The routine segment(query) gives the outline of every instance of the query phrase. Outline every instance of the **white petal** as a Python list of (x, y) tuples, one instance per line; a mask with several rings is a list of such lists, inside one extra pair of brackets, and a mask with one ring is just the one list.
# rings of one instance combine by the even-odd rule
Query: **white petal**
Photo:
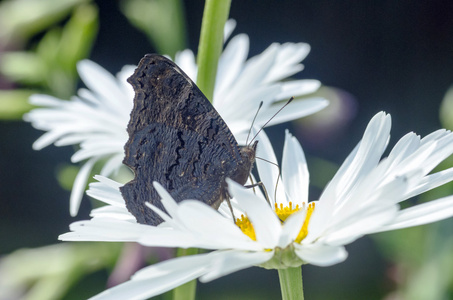
[(340, 246), (332, 246), (319, 244), (309, 245), (300, 245), (296, 243), (296, 248), (295, 252), (301, 259), (311, 264), (319, 266), (330, 266), (342, 262), (346, 259), (348, 255), (344, 247)]
[(220, 57), (217, 72), (213, 103), (217, 109), (222, 106), (227, 99), (225, 96), (229, 91), (227, 90), (232, 87), (243, 68), (245, 61), (246, 61), (249, 48), (249, 41), (248, 36), (243, 33), (232, 38), (223, 52)]
[(398, 205), (392, 205), (392, 206), (376, 211), (364, 212), (363, 214), (355, 216), (355, 220), (351, 220), (350, 224), (340, 225), (337, 227), (333, 228), (331, 232), (320, 239), (323, 243), (335, 246), (338, 246), (348, 244), (354, 241), (364, 235), (374, 231), (378, 228), (393, 221), (396, 217), (398, 213)]
[(305, 80), (296, 80), (281, 82), (281, 93), (278, 95), (276, 100), (287, 100), (292, 96), (296, 98), (303, 96), (307, 94), (313, 93), (317, 91), (322, 83), (317, 80), (303, 79)]
[(197, 66), (195, 61), (195, 57), (192, 51), (188, 49), (176, 53), (175, 59), (175, 63), (192, 79), (192, 81), (196, 82), (197, 72)]
[(79, 221), (71, 224), (70, 227), (71, 232), (66, 233), (59, 236), (59, 240), (70, 241), (99, 241), (122, 242), (135, 242), (143, 235), (145, 235), (148, 230), (152, 229), (152, 227), (134, 222), (122, 220), (105, 218), (101, 218), (97, 219), (93, 219), (89, 221)]
[(124, 158), (124, 154), (118, 154), (109, 158), (105, 163), (101, 170), (100, 175), (104, 176), (108, 176), (114, 173), (120, 169), (122, 165), (122, 162)]
[(417, 186), (412, 188), (408, 194), (401, 200), (404, 200), (423, 193), (427, 191), (447, 183), (453, 180), (453, 168), (451, 168), (426, 176), (422, 178)]
[[(266, 126), (270, 126), (297, 119), (313, 114), (321, 110), (326, 107), (329, 103), (326, 99), (320, 98), (310, 98), (312, 99), (300, 100), (294, 100), (284, 109), (277, 114)], [(274, 104), (258, 115), (256, 123), (260, 125), (263, 125), (280, 110), (282, 106), (286, 104), (286, 101), (284, 102)]]
[(283, 184), (279, 180), (280, 171), (276, 157), (269, 139), (266, 134), (262, 131), (257, 137), (258, 143), (256, 157), (256, 163), (261, 182), (263, 183), (266, 188), (272, 204), (276, 203), (279, 201), (284, 201), (286, 197)]
[(294, 241), (297, 237), (301, 229), (305, 219), (306, 215), (306, 209), (301, 210), (292, 214), (289, 218), (285, 220), (278, 245), (279, 247), (284, 248)]
[(397, 165), (410, 155), (416, 151), (420, 146), (420, 137), (415, 134), (411, 132), (402, 137), (396, 144), (391, 151), (388, 157), (390, 164), (389, 169), (393, 165)]
[(444, 129), (439, 129), (422, 138), (421, 142), (422, 146), (424, 144), (433, 142), (433, 141), (441, 139), (441, 138), (450, 133), (451, 132)]
[(336, 205), (343, 201), (347, 201), (349, 194), (358, 181), (360, 181), (366, 173), (377, 165), (380, 159), (388, 141), (391, 124), (390, 116), (382, 112), (374, 116), (369, 123), (366, 129), (362, 140), (357, 148), (353, 152), (353, 156), (350, 155), (340, 168), (321, 196), (320, 201), (332, 201), (331, 206)]
[(98, 158), (92, 158), (85, 163), (80, 169), (75, 179), (71, 193), (70, 198), (70, 216), (76, 216), (79, 209), (83, 194), (84, 193), (88, 178), (94, 165)]
[(212, 261), (210, 269), (206, 274), (200, 277), (200, 282), (208, 282), (218, 278), (249, 267), (263, 263), (271, 259), (274, 253), (273, 251), (259, 252), (228, 251), (223, 252), (218, 252), (214, 260)]
[(248, 250), (258, 250), (262, 249), (262, 246), (253, 241), (240, 230), (233, 222), (219, 214), (216, 210), (205, 204), (199, 201), (193, 200), (185, 200), (180, 204), (180, 208), (178, 212), (178, 218), (192, 234), (206, 241), (203, 247), (212, 249), (217, 248), (217, 249), (232, 248)]
[(124, 220), (132, 222), (136, 222), (136, 220), (134, 216), (124, 207), (122, 207), (124, 208), (107, 205), (99, 208), (93, 209), (89, 215), (93, 218), (106, 218)]
[[(125, 208), (125, 202), (118, 187), (114, 187), (108, 186), (103, 182), (95, 182), (89, 184), (89, 190), (87, 191), (87, 195), (97, 200), (113, 206)], [(100, 176), (96, 176), (95, 179), (99, 180)]]
[(48, 146), (54, 142), (64, 134), (66, 133), (62, 130), (55, 129), (50, 131), (49, 131), (40, 137), (33, 143), (32, 148), (35, 150), (40, 150)]
[[(173, 228), (177, 228), (179, 227), (176, 221), (171, 217), (176, 214), (175, 213), (174, 211), (172, 216), (171, 216), (164, 211), (149, 202), (145, 202), (145, 205), (152, 210), (160, 217), (164, 220), (163, 221), (163, 224), (164, 222), (166, 227), (167, 225)], [(160, 224), (161, 226), (162, 224), (162, 223)]]
[(94, 178), (95, 179), (104, 185), (113, 189), (119, 190), (120, 187), (124, 185), (123, 184), (115, 181), (111, 179), (104, 176), (99, 175), (95, 175)]
[(146, 299), (163, 293), (192, 280), (197, 278), (203, 274), (210, 260), (209, 254), (201, 254), (177, 258), (165, 261), (148, 267), (141, 270), (134, 275), (131, 280), (107, 290), (96, 296), (89, 299), (94, 300), (109, 300), (116, 299), (120, 300), (127, 299)]
[[(338, 229), (341, 223), (351, 223), (357, 218), (363, 218), (368, 214), (394, 205), (400, 202), (410, 186), (420, 178), (420, 170), (415, 170), (411, 173), (404, 174), (403, 176), (390, 176), (385, 174), (389, 162), (384, 160), (375, 168), (370, 171), (369, 174), (363, 176), (363, 178), (357, 185), (347, 200), (337, 206), (329, 226)], [(390, 179), (385, 179), (386, 176), (391, 177)]]
[(153, 185), (156, 190), (161, 198), (161, 201), (165, 209), (170, 216), (174, 216), (177, 215), (178, 208), (178, 204), (176, 202), (172, 197), (165, 189), (161, 184), (155, 181), (154, 180)]
[[(226, 103), (225, 101), (223, 106), (216, 106), (222, 117), (229, 126), (235, 130), (235, 122), (239, 121), (243, 125), (245, 120), (246, 127), (241, 130), (247, 130), (250, 126), (253, 117), (258, 109), (261, 102), (264, 102), (262, 110), (266, 110), (266, 104), (269, 105), (276, 97), (280, 91), (280, 87), (276, 85), (271, 86), (266, 86), (259, 88), (251, 89), (241, 94), (240, 98), (228, 98), (231, 99), (235, 99), (235, 103)], [(237, 109), (238, 105), (240, 105), (241, 109)], [(243, 142), (239, 140), (239, 144)], [(256, 126), (262, 125), (260, 124)]]
[(249, 190), (229, 179), (227, 179), (229, 190), (234, 197), (238, 199), (239, 203), (244, 209), (245, 212), (253, 225), (255, 232), (257, 241), (265, 248), (274, 248), (278, 242), (281, 230), (280, 222), (274, 212), (266, 202), (256, 196)]
[(231, 99), (235, 99), (240, 98), (249, 91), (251, 87), (257, 88), (261, 86), (262, 81), (272, 66), (276, 57), (277, 53), (277, 45), (273, 44), (266, 49), (263, 53), (248, 60), (245, 65), (243, 70), (240, 75), (236, 80), (234, 87), (229, 93), (228, 97)]
[(307, 56), (310, 51), (310, 45), (303, 43), (287, 43), (280, 45), (276, 44), (270, 45), (276, 47), (276, 56), (272, 66), (271, 70), (267, 72), (265, 80), (262, 80), (266, 83), (278, 81), (288, 77), (302, 70), (304, 66), (300, 62)]
[[(61, 106), (61, 100), (55, 97), (49, 95), (39, 94), (34, 94), (30, 96), (29, 100), (30, 104), (38, 106), (42, 106), (57, 107)], [(26, 114), (26, 115), (28, 119), (29, 114)]]
[(237, 22), (233, 19), (228, 19), (225, 24), (224, 29), (224, 40), (227, 40), (234, 30), (236, 26)]
[(305, 157), (301, 146), (295, 137), (290, 134), (287, 129), (285, 132), (285, 141), (283, 151), (282, 168), (283, 170), (282, 175), (282, 179), (285, 186), (285, 190), (287, 193), (294, 206), (297, 204), (302, 205), (302, 203), (308, 204), (308, 197), (309, 175)]
[(386, 225), (375, 231), (375, 232), (379, 232), (393, 230), (410, 227), (426, 224), (449, 218), (453, 216), (453, 196), (449, 196), (440, 199), (417, 205), (413, 207), (405, 209), (399, 212), (397, 218), (393, 220), (390, 224)]
[[(123, 92), (118, 86), (116, 78), (103, 68), (99, 65), (89, 60), (81, 60), (77, 65), (78, 72), (84, 83), (89, 89), (95, 92), (100, 96), (105, 99), (117, 99), (118, 95), (122, 95)], [(122, 109), (115, 100), (110, 103), (113, 107), (118, 106), (118, 109)]]

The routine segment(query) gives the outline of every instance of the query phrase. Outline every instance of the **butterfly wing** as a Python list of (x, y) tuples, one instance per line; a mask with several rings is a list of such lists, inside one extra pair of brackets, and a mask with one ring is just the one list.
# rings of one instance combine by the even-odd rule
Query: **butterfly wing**
[(225, 196), (225, 180), (243, 161), (236, 141), (223, 120), (203, 94), (187, 75), (175, 64), (165, 57), (151, 54), (144, 57), (132, 76), (128, 80), (134, 88), (135, 92), (134, 104), (127, 130), (130, 137), (125, 146), (126, 155), (123, 162), (135, 172), (135, 178), (120, 189), (128, 209), (136, 218), (139, 223), (156, 225), (163, 220), (144, 204), (149, 202), (163, 210), (160, 198), (153, 186), (153, 181), (159, 182), (172, 196), (177, 202), (187, 199), (196, 199), (217, 207)]

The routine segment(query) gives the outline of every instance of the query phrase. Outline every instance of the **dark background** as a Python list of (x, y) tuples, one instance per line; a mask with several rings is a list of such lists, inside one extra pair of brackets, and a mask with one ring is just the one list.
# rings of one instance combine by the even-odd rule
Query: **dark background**
[[(337, 87), (348, 92), (357, 103), (355, 116), (342, 133), (325, 142), (321, 148), (307, 138), (299, 137), (308, 157), (315, 156), (340, 163), (359, 140), (368, 121), (378, 111), (384, 110), (392, 114), (393, 125), (391, 145), (404, 134), (412, 130), (423, 135), (441, 127), (438, 116), (440, 102), (453, 80), (453, 1), (263, 1), (241, 0), (232, 2), (230, 16), (238, 22), (233, 34), (247, 33), (251, 40), (250, 56), (259, 54), (273, 42), (305, 42), (311, 45), (312, 51), (304, 62), (305, 70), (294, 77), (319, 79), (325, 86)], [(68, 224), (76, 219), (68, 217), (69, 192), (62, 189), (55, 178), (56, 168), (67, 162), (73, 152), (70, 147), (62, 148), (50, 147), (38, 152), (31, 150), (31, 143), (42, 134), (28, 124), (17, 122), (1, 122), (0, 165), (0, 253), (5, 254), (20, 248), (41, 246), (57, 242), (57, 236), (68, 230)], [(305, 290), (307, 299), (327, 299), (358, 298), (381, 299), (389, 287), (385, 275), (385, 264), (369, 237), (347, 246), (350, 256), (345, 263), (326, 268), (308, 266), (303, 268)], [(136, 64), (143, 55), (154, 50), (144, 35), (133, 28), (119, 10), (117, 1), (97, 1), (100, 14), (100, 30), (90, 58), (115, 74), (126, 64)], [(213, 295), (243, 299), (243, 288), (250, 292), (249, 299), (258, 298), (279, 299), (277, 272), (253, 268), (220, 279), (211, 283), (199, 285), (199, 299), (209, 299)], [(200, 1), (185, 1), (189, 47), (196, 52), (204, 3)], [(279, 141), (283, 142), (282, 133), (285, 126), (276, 126), (268, 131)], [(88, 219), (89, 201), (84, 201), (78, 219)]]

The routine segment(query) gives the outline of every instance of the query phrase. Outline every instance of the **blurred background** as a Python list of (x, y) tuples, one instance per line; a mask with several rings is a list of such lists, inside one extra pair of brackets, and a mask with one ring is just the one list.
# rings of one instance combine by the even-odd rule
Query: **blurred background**
[[(75, 67), (77, 61), (88, 57), (115, 75), (125, 64), (136, 64), (145, 53), (173, 54), (185, 48), (197, 51), (204, 1), (153, 0), (96, 1), (82, 0), (18, 0), (0, 2), (0, 255), (0, 293), (8, 284), (21, 291), (15, 299), (83, 299), (104, 290), (110, 273), (123, 248), (122, 244), (58, 243), (57, 236), (67, 231), (71, 222), (87, 218), (91, 207), (88, 198), (84, 199), (79, 215), (74, 219), (69, 216), (69, 192), (76, 170), (69, 162), (74, 148), (49, 146), (41, 151), (33, 151), (31, 145), (42, 133), (21, 120), (21, 115), (32, 107), (26, 102), (30, 93), (47, 93), (66, 100), (81, 86)], [(392, 114), (392, 145), (409, 130), (424, 136), (440, 127), (453, 129), (453, 93), (448, 91), (453, 82), (453, 1), (305, 1), (297, 0), (267, 1), (232, 1), (230, 16), (238, 22), (233, 34), (246, 33), (250, 38), (250, 56), (259, 54), (274, 42), (305, 42), (311, 45), (311, 53), (304, 61), (305, 69), (293, 77), (320, 80), (324, 86), (317, 93), (332, 101), (330, 107), (314, 116), (266, 130), (275, 144), (278, 158), (283, 144), (283, 132), (286, 127), (298, 137), (306, 153), (312, 182), (311, 199), (315, 199), (340, 164), (360, 139), (368, 121), (377, 112), (383, 110)], [(453, 221), (447, 220), (435, 224), (365, 237), (347, 247), (349, 258), (342, 264), (326, 268), (307, 266), (302, 267), (306, 299), (453, 299)], [(206, 284), (198, 284), (198, 299), (273, 299), (280, 299), (277, 271), (251, 268)], [(453, 188), (448, 185), (412, 201), (420, 202), (453, 193)], [(451, 167), (452, 163), (446, 162), (441, 168)], [(50, 268), (49, 257), (54, 263)]]

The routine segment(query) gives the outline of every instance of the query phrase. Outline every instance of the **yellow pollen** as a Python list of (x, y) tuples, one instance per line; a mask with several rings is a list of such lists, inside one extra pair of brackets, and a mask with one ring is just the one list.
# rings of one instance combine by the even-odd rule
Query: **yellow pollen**
[(289, 206), (285, 206), (285, 208), (281, 203), (279, 208), (277, 203), (275, 203), (275, 211), (281, 222), (283, 222), (292, 214), (300, 210), (299, 204), (298, 206), (297, 204), (295, 208), (292, 207), (292, 202), (289, 202)]
[[(238, 218), (235, 223), (240, 229), (243, 233), (256, 242), (256, 235), (252, 224), (248, 218), (242, 214), (240, 219)], [(313, 212), (315, 208), (315, 203), (313, 202), (308, 205), (304, 222), (298, 235), (295, 240), (295, 242), (300, 243), (308, 234), (308, 225)], [(297, 205), (293, 209), (292, 202), (289, 202), (289, 205), (285, 207), (281, 203), (279, 208), (277, 204), (275, 204), (275, 211), (282, 223), (292, 214), (302, 209)]]
[(301, 229), (296, 239), (295, 238), (295, 242), (300, 243), (308, 234), (308, 225), (313, 212), (315, 208), (315, 203), (310, 203), (307, 209), (307, 211), (305, 219)]
[(256, 237), (255, 232), (253, 226), (248, 218), (243, 215), (241, 215), (241, 218), (236, 220), (235, 224), (240, 228), (242, 232), (253, 240), (256, 241)]

